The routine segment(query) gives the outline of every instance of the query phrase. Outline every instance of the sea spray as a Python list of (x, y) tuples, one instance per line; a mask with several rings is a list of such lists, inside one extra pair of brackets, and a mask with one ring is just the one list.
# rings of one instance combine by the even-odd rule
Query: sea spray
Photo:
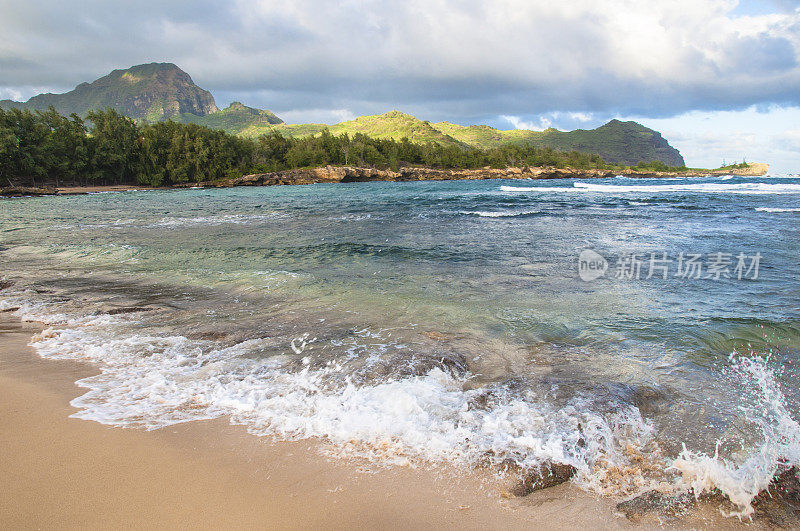
[(741, 517), (751, 515), (754, 511), (751, 503), (759, 493), (767, 488), (776, 474), (800, 463), (800, 426), (790, 413), (776, 377), (776, 370), (769, 365), (770, 357), (753, 357), (741, 356), (734, 353), (729, 360), (731, 364), (728, 370), (751, 393), (739, 408), (747, 419), (760, 432), (761, 438), (756, 448), (751, 449), (742, 459), (722, 458), (719, 454), (719, 442), (713, 455), (690, 451), (684, 445), (683, 450), (671, 465), (682, 473), (682, 481), (692, 489), (696, 496), (717, 489), (730, 500), (738, 509), (730, 514)]

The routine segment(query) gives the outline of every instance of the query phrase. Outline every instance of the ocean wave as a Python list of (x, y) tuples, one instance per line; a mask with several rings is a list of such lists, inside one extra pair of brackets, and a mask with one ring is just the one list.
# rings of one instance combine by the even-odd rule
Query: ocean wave
[[(590, 393), (577, 393), (557, 403), (535, 389), (502, 384), (470, 389), (470, 375), (435, 367), (417, 374), (360, 380), (348, 372), (348, 363), (381, 358), (380, 350), (391, 351), (400, 347), (378, 332), (363, 330), (351, 338), (355, 343), (335, 358), (315, 359), (316, 339), (311, 332), (288, 341), (275, 337), (252, 338), (228, 346), (212, 340), (194, 340), (178, 333), (170, 335), (147, 334), (147, 326), (131, 326), (132, 315), (75, 315), (62, 311), (58, 304), (30, 301), (27, 293), (0, 300), (0, 309), (12, 309), (23, 320), (43, 322), (48, 327), (30, 340), (41, 357), (96, 362), (101, 374), (76, 382), (88, 391), (70, 403), (79, 410), (72, 416), (115, 426), (156, 429), (182, 422), (229, 416), (232, 423), (244, 425), (251, 433), (288, 439), (323, 438), (344, 452), (387, 463), (407, 463), (416, 459), (472, 466), (488, 462), (498, 466), (510, 460), (526, 469), (550, 462), (572, 465), (577, 471), (574, 482), (586, 490), (612, 496), (632, 496), (652, 489), (701, 492), (719, 488), (736, 505), (738, 517), (752, 513), (751, 502), (781, 468), (800, 464), (800, 427), (790, 414), (775, 374), (765, 358), (731, 358), (730, 373), (750, 390), (742, 399), (742, 410), (762, 435), (761, 442), (736, 460), (685, 449), (673, 460), (661, 453), (655, 428), (632, 403), (598, 400)], [(359, 345), (360, 338), (373, 342)]]
[(139, 219), (119, 219), (112, 221), (97, 223), (84, 223), (61, 225), (57, 225), (52, 228), (60, 229), (74, 229), (123, 228), (136, 227), (149, 229), (154, 228), (175, 228), (209, 226), (215, 226), (228, 224), (241, 225), (256, 224), (284, 218), (286, 214), (278, 212), (263, 214), (227, 214), (208, 216), (182, 217), (167, 216), (155, 221)]
[(145, 225), (147, 227), (179, 227), (208, 226), (228, 224), (240, 225), (253, 224), (279, 219), (286, 216), (283, 214), (276, 212), (265, 214), (229, 214), (210, 216), (184, 217), (165, 217), (154, 223)]
[[(275, 337), (256, 338), (225, 346), (210, 340), (193, 340), (181, 335), (149, 335), (140, 327), (125, 327), (127, 315), (80, 317), (61, 314), (51, 315), (47, 304), (29, 304), (19, 315), (50, 325), (32, 338), (31, 344), (43, 358), (96, 362), (101, 374), (76, 382), (88, 391), (70, 403), (79, 410), (72, 416), (115, 426), (156, 429), (177, 423), (229, 415), (233, 423), (245, 425), (251, 433), (288, 439), (323, 438), (349, 453), (357, 445), (361, 456), (387, 463), (406, 463), (410, 460), (442, 461), (469, 466), (488, 462), (499, 466), (509, 459), (526, 468), (549, 462), (573, 465), (578, 472), (574, 481), (586, 489), (609, 494), (630, 494), (652, 486), (644, 470), (636, 471), (637, 460), (655, 447), (653, 427), (633, 405), (620, 403), (617, 407), (598, 406), (592, 396), (578, 394), (557, 406), (532, 391), (522, 392), (498, 385), (491, 388), (464, 390), (470, 376), (435, 367), (413, 376), (398, 376), (362, 382), (346, 375), (349, 356), (360, 363), (381, 353), (350, 349), (341, 357), (320, 365), (313, 361), (314, 340), (309, 332), (275, 350)], [(624, 477), (609, 472), (609, 467), (630, 470)], [(399, 347), (388, 343), (382, 347), (391, 350)], [(262, 355), (269, 348), (273, 355)]]
[(731, 359), (731, 367), (729, 371), (748, 391), (748, 396), (743, 397), (741, 409), (748, 421), (761, 432), (761, 441), (757, 448), (750, 450), (737, 459), (724, 459), (719, 456), (719, 445), (713, 455), (688, 450), (685, 445), (682, 452), (673, 462), (673, 467), (682, 473), (682, 479), (698, 497), (703, 493), (718, 490), (728, 497), (737, 508), (729, 516), (750, 516), (754, 511), (751, 503), (759, 493), (768, 487), (776, 473), (794, 466), (800, 466), (800, 425), (790, 414), (783, 394), (777, 380), (775, 370), (769, 366), (769, 359), (764, 357), (738, 357), (734, 355)]
[(468, 215), (472, 215), (480, 217), (496, 218), (505, 217), (517, 217), (533, 215), (539, 213), (539, 211), (533, 210), (529, 210), (525, 211), (503, 211), (499, 212), (495, 211), (460, 211), (461, 214)]
[(528, 187), (512, 186), (502, 185), (500, 188), (501, 191), (506, 192), (532, 192), (536, 191), (541, 192), (574, 192), (581, 191), (573, 187), (548, 187), (542, 186)]
[(572, 187), (524, 187), (500, 186), (501, 191), (508, 192), (570, 192), (615, 193), (642, 193), (647, 194), (670, 193), (700, 193), (723, 194), (760, 195), (777, 195), (800, 194), (800, 184), (740, 183), (726, 184), (712, 183), (679, 184), (657, 185), (624, 185), (575, 182)]
[(759, 212), (776, 213), (793, 213), (800, 212), (800, 208), (784, 208), (762, 207), (758, 207), (754, 209)]

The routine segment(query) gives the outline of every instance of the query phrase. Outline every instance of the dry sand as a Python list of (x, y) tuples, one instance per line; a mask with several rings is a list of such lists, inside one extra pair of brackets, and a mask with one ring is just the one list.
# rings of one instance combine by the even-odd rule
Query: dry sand
[[(615, 513), (613, 500), (597, 498), (567, 484), (535, 493), (525, 498), (503, 499), (504, 483), (470, 471), (401, 467), (378, 468), (350, 458), (327, 459), (320, 451), (321, 441), (277, 442), (247, 434), (242, 427), (231, 426), (226, 419), (191, 422), (155, 431), (113, 428), (69, 417), (75, 410), (68, 402), (82, 391), (72, 382), (97, 372), (92, 366), (76, 362), (43, 360), (27, 344), (35, 328), (29, 324), (21, 325), (0, 314), (0, 486), (0, 529), (67, 528), (347, 528), (572, 529), (579, 528), (602, 529), (633, 528), (633, 523)], [(667, 522), (668, 527), (735, 527), (737, 522), (721, 518), (711, 509), (684, 520)], [(646, 528), (659, 524), (657, 519), (642, 523)]]

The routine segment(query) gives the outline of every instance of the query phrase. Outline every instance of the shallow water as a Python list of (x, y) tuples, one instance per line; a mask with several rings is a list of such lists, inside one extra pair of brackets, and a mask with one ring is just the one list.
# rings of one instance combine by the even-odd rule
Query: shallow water
[[(114, 425), (155, 428), (181, 421), (227, 415), (258, 433), (290, 438), (320, 436), (389, 463), (417, 459), (475, 463), (513, 459), (527, 466), (550, 460), (575, 465), (579, 486), (624, 497), (646, 489), (722, 488), (746, 510), (749, 495), (779, 467), (800, 460), (797, 378), (800, 370), (800, 178), (723, 178), (708, 179), (555, 181), (472, 181), (350, 184), (137, 192), (0, 201), (0, 275), (15, 284), (0, 292), (0, 307), (51, 326), (33, 343), (43, 356), (89, 359), (99, 363), (104, 373), (80, 382), (89, 392), (76, 400), (77, 416)], [(608, 261), (606, 275), (585, 282), (579, 271), (579, 254), (588, 248)], [(129, 305), (148, 309), (127, 313), (108, 312)], [(685, 270), (692, 254), (703, 270)]]

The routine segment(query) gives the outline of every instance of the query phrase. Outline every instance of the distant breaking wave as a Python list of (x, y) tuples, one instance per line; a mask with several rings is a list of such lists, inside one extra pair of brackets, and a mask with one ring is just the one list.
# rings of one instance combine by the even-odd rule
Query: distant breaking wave
[(791, 213), (800, 212), (800, 208), (779, 208), (763, 207), (759, 207), (754, 209), (759, 212), (778, 213)]
[(653, 185), (618, 185), (575, 182), (572, 187), (525, 187), (501, 186), (501, 191), (508, 192), (592, 192), (615, 193), (667, 193), (674, 192), (723, 194), (722, 193), (750, 195), (771, 195), (800, 194), (800, 184), (735, 183), (730, 184), (712, 183)]
[(494, 211), (461, 211), (462, 214), (468, 215), (472, 215), (482, 217), (496, 218), (505, 217), (517, 217), (531, 215), (539, 213), (538, 211), (532, 210), (522, 211), (517, 212), (513, 211), (498, 212)]

